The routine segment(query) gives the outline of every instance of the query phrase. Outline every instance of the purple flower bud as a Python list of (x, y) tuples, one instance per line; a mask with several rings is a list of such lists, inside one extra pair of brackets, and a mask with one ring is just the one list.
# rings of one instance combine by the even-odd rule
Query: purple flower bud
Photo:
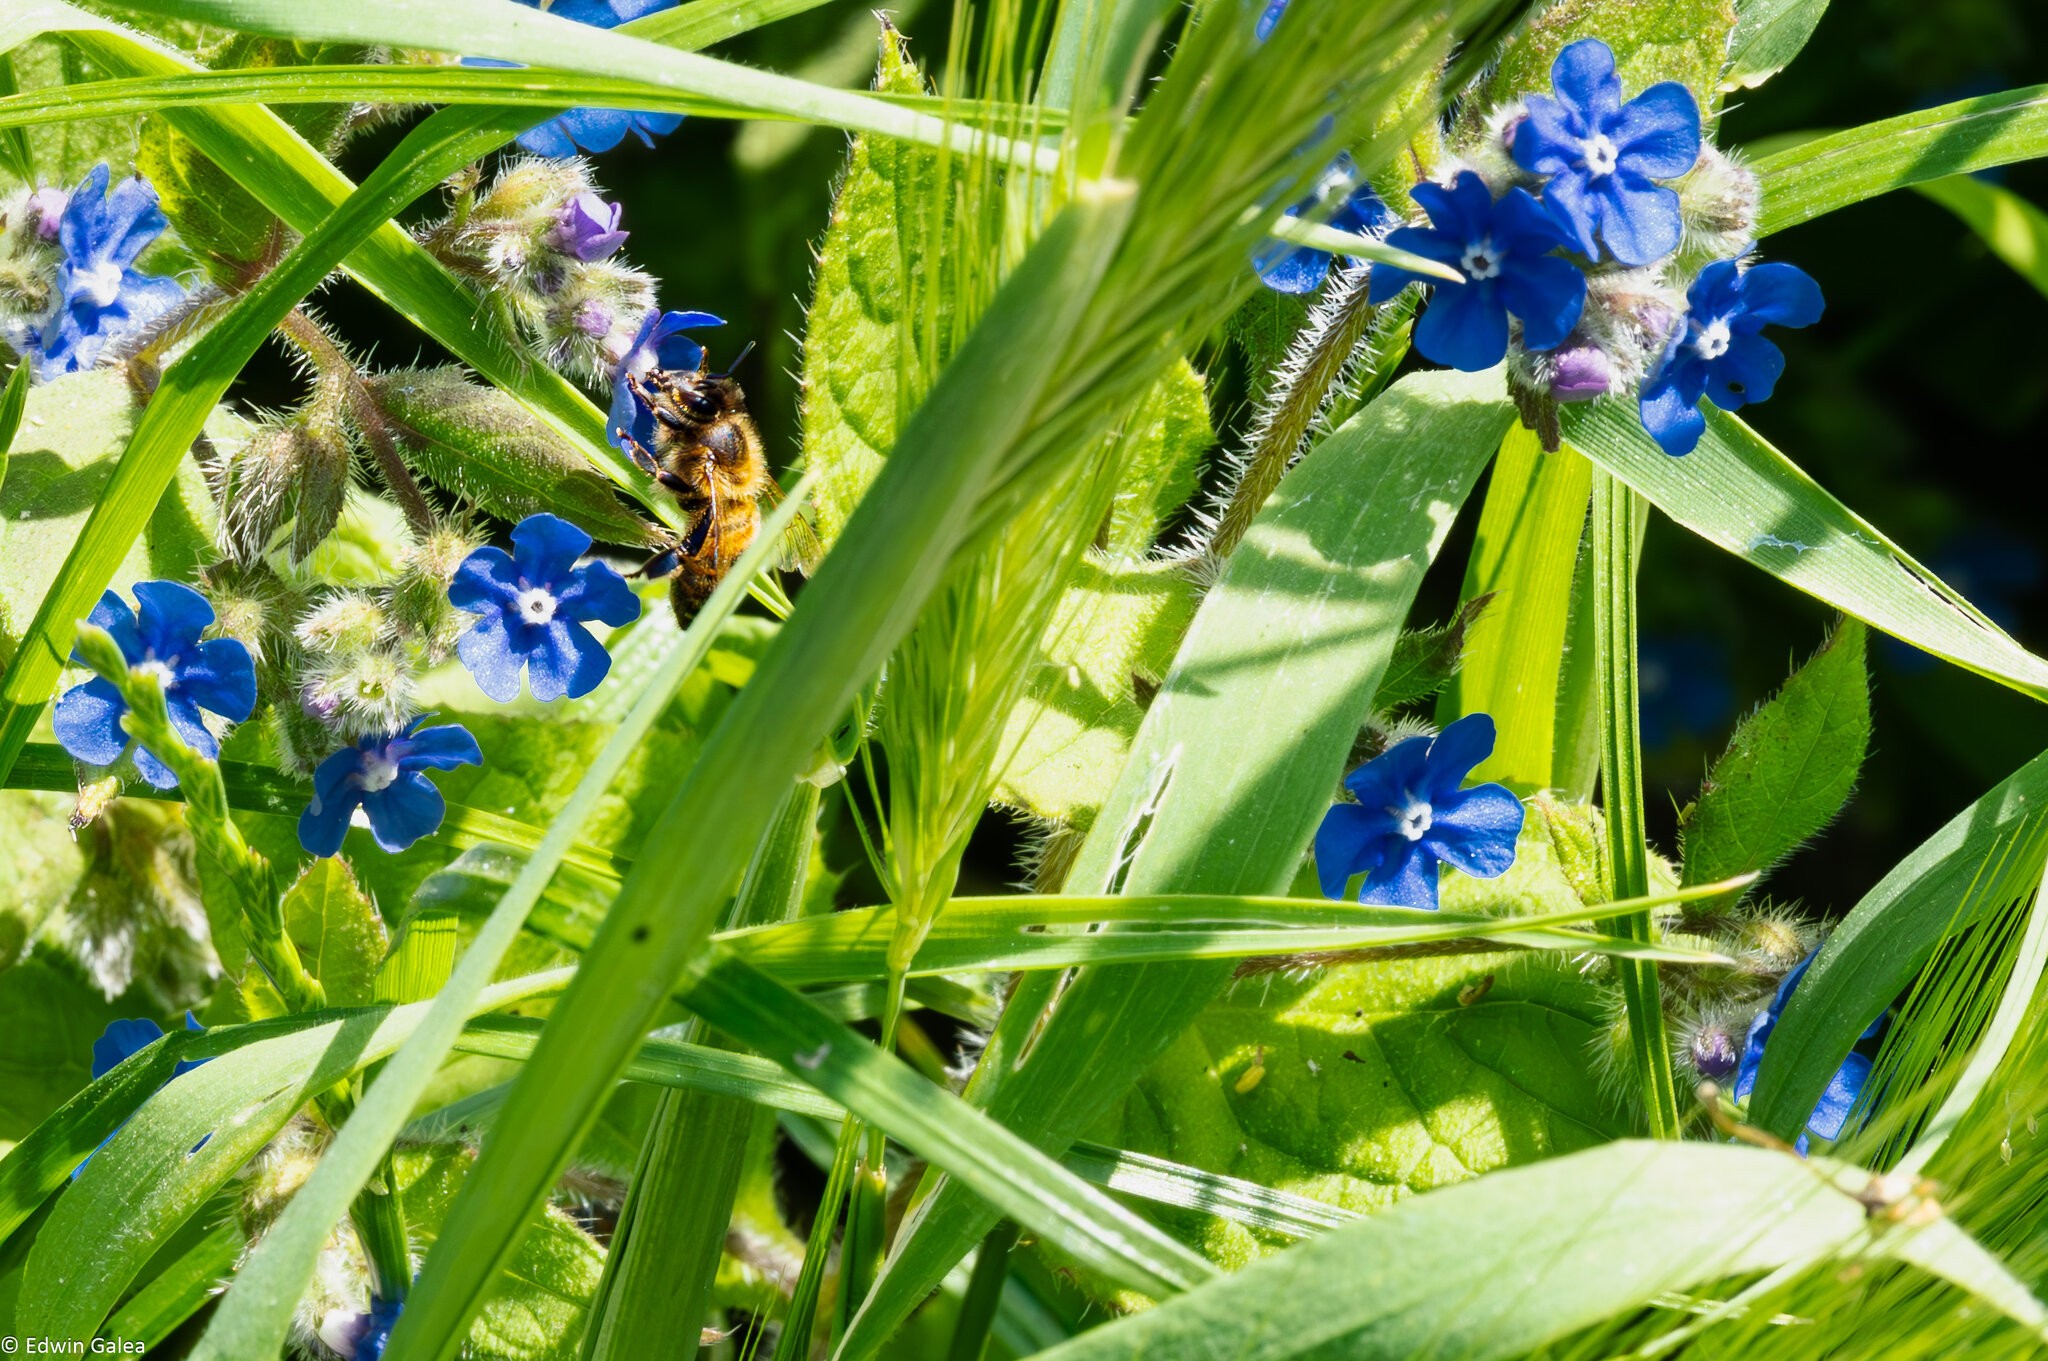
[(618, 229), (623, 207), (617, 203), (608, 203), (595, 193), (585, 191), (566, 202), (557, 215), (556, 226), (549, 232), (548, 243), (552, 248), (584, 262), (594, 262), (608, 257), (620, 248), (629, 234)]
[(587, 299), (577, 306), (573, 320), (576, 329), (596, 339), (602, 339), (609, 335), (616, 321), (615, 311), (603, 300)]
[(1609, 356), (1597, 345), (1583, 343), (1560, 349), (1553, 357), (1551, 393), (1560, 402), (1586, 401), (1607, 394), (1611, 389), (1613, 368)]
[(1725, 1024), (1711, 1020), (1699, 1026), (1689, 1042), (1690, 1057), (1696, 1070), (1704, 1077), (1716, 1081), (1726, 1081), (1737, 1069), (1740, 1057), (1731, 1032)]
[(56, 187), (42, 187), (32, 193), (27, 200), (26, 211), (37, 236), (46, 242), (58, 239), (62, 217), (71, 198), (68, 192)]

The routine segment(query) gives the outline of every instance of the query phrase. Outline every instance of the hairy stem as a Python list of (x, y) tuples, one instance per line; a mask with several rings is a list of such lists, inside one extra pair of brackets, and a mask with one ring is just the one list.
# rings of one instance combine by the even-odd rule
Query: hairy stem
[(324, 380), (334, 382), (341, 393), (349, 418), (364, 441), (414, 534), (423, 540), (437, 529), (437, 517), (400, 455), (392, 425), (369, 389), (358, 366), (312, 317), (295, 307), (280, 326), (278, 331), (304, 355)]

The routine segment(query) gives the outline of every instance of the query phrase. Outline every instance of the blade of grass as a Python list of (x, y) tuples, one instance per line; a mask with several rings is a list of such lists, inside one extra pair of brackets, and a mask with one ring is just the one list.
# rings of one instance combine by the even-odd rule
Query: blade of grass
[[(1501, 398), (1498, 376), (1434, 372), (1407, 377), (1311, 451), (1282, 481), (1203, 603), (1067, 883), (1078, 891), (1276, 893), (1288, 887), (1334, 790), (1425, 569), (1513, 415)], [(1081, 970), (1070, 978), (1048, 1020), (1040, 1015), (1060, 979), (1034, 974), (1015, 992), (970, 1085), (968, 1094), (1003, 1124), (1049, 1152), (1065, 1148), (1221, 990), (1232, 971), (1228, 964), (1198, 963)], [(930, 1178), (882, 1276), (841, 1344), (841, 1358), (873, 1356), (913, 1308), (990, 1229), (998, 1216), (959, 1184)]]
[(2048, 296), (2048, 215), (2008, 188), (1961, 174), (1916, 184), (1919, 193), (1951, 211), (1981, 237), (1986, 245), (2038, 291)]
[(1708, 407), (1706, 432), (1695, 452), (1679, 459), (1668, 456), (1645, 434), (1633, 409), (1621, 403), (1566, 408), (1563, 419), (1566, 440), (1593, 462), (1708, 542), (1905, 642), (2034, 697), (2048, 700), (2048, 662), (2028, 652), (1960, 595), (1824, 489), (1736, 417)]
[[(1637, 679), (1635, 584), (1637, 519), (1632, 491), (1602, 472), (1594, 477), (1591, 520), (1597, 645), (1602, 661), (1602, 750), (1601, 781), (1613, 894), (1618, 898), (1637, 898), (1649, 893), (1649, 873), (1642, 792)], [(1620, 958), (1615, 965), (1622, 986), (1641, 1099), (1653, 1136), (1677, 1140), (1681, 1132), (1656, 964)], [(1609, 931), (1645, 943), (1653, 937), (1650, 914), (1618, 914), (1609, 921)]]
[(1955, 102), (1814, 139), (1756, 161), (1751, 167), (1762, 185), (1762, 207), (1757, 235), (1763, 237), (1898, 188), (2048, 155), (2048, 86), (2039, 85)]
[(1060, 357), (1054, 338), (1070, 334), (1089, 303), (1126, 224), (1133, 198), (1127, 187), (1084, 191), (1034, 244), (903, 432), (891, 456), (750, 681), (721, 721), (663, 817), (665, 826), (725, 826), (727, 836), (666, 838), (643, 850), (535, 1055), (515, 1086), (507, 1113), (460, 1192), (393, 1341), (400, 1355), (443, 1358), (460, 1345), (481, 1296), (666, 996), (669, 983), (704, 942), (717, 907), (736, 885), (753, 840), (826, 731), (836, 724), (939, 581), (967, 531), (987, 479), (1014, 453)]
[(541, 68), (644, 83), (715, 101), (734, 111), (843, 127), (1011, 161), (1039, 155), (1035, 148), (1014, 146), (1009, 140), (849, 91), (753, 69), (650, 42), (623, 28), (608, 30), (502, 0), (439, 0), (430, 8), (400, 0), (124, 0), (129, 9), (301, 41), (354, 42), (493, 58)]

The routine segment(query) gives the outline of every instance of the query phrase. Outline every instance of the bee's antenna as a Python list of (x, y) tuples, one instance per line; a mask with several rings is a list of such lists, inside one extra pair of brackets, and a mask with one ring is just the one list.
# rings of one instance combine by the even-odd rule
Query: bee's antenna
[(749, 341), (726, 369), (717, 376), (726, 377), (730, 375), (748, 355), (755, 346), (755, 342)]

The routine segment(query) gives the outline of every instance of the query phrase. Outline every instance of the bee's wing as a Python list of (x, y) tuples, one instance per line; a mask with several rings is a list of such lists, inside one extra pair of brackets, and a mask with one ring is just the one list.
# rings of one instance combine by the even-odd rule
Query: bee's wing
[[(781, 552), (780, 569), (809, 576), (824, 556), (825, 549), (807, 518), (799, 513), (784, 532), (780, 545)], [(771, 509), (785, 499), (786, 494), (771, 476), (766, 478), (766, 487), (761, 498), (762, 506)]]

